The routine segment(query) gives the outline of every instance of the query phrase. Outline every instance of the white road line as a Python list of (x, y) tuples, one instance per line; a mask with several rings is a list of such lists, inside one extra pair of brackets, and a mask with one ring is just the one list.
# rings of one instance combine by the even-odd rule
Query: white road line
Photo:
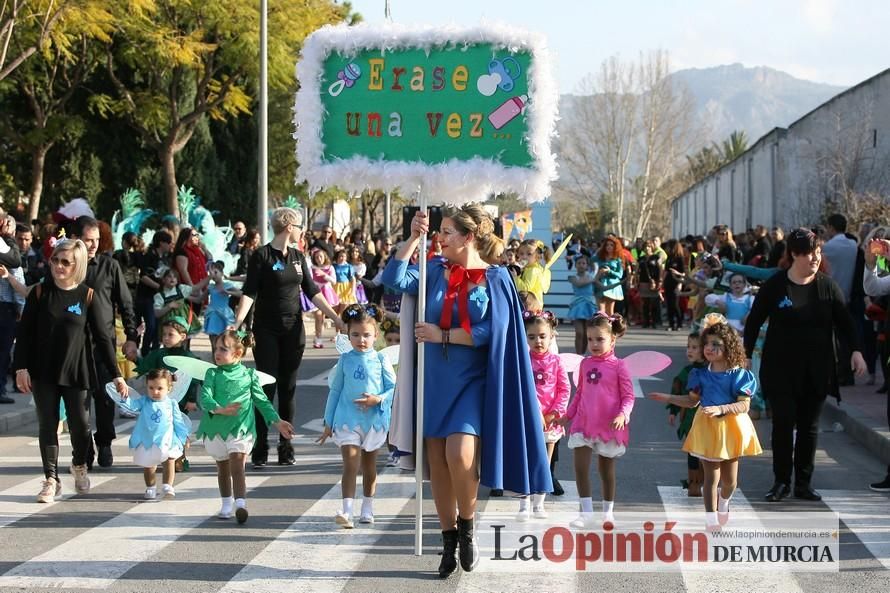
[[(398, 473), (381, 473), (378, 477), (377, 491), (374, 502), (376, 525), (361, 525), (357, 521), (354, 530), (345, 530), (335, 524), (333, 517), (342, 507), (340, 483), (336, 485), (285, 530), (233, 578), (219, 593), (339, 593), (346, 585), (349, 578), (374, 551), (374, 546), (385, 531), (384, 525), (397, 516), (413, 497), (415, 484), (413, 475)], [(356, 513), (361, 507), (361, 499), (355, 499)]]
[(300, 380), (296, 382), (296, 386), (315, 386), (328, 387), (328, 376), (333, 369), (332, 367), (308, 379)]
[[(315, 464), (337, 462), (342, 461), (342, 457), (338, 452), (337, 454), (317, 455), (296, 455), (297, 466), (305, 464)], [(42, 461), (39, 456), (0, 456), (0, 465), (41, 465)], [(199, 464), (209, 465), (214, 466), (215, 462), (212, 457), (205, 455), (199, 455), (191, 453), (187, 456), (192, 466)], [(125, 456), (121, 455), (116, 459), (114, 467), (135, 467), (129, 455)], [(199, 450), (203, 450), (203, 446), (194, 447)], [(91, 477), (96, 474), (90, 473)]]
[(866, 547), (869, 551), (885, 568), (890, 569), (890, 516), (887, 511), (890, 506), (890, 497), (879, 493), (860, 490), (821, 490), (823, 502), (833, 511), (839, 515), (841, 520)]
[[(757, 590), (784, 593), (797, 593), (803, 591), (792, 573), (779, 567), (766, 570), (759, 570), (753, 574), (749, 571), (723, 571), (718, 574), (714, 570), (706, 571), (683, 570), (682, 574), (688, 593), (710, 593), (716, 590), (715, 585), (718, 581), (720, 593), (750, 593), (753, 581), (757, 583)], [(669, 486), (658, 486), (658, 491), (663, 503), (665, 514), (669, 517), (691, 512), (700, 514), (702, 527), (705, 523), (704, 506), (701, 498), (690, 498), (682, 488)], [(749, 517), (757, 515), (741, 490), (736, 490), (731, 500), (730, 512), (744, 514)]]
[[(219, 495), (216, 476), (200, 476), (187, 479), (177, 486), (177, 497), (174, 501), (142, 502), (102, 524), (84, 532), (58, 546), (15, 567), (0, 577), (0, 586), (21, 588), (29, 590), (39, 587), (49, 587), (59, 589), (106, 589), (134, 566), (148, 559), (189, 531), (215, 515), (219, 506)], [(268, 477), (247, 476), (248, 490), (261, 485)]]
[[(76, 494), (72, 476), (68, 474), (60, 474), (63, 489), (61, 496), (51, 503), (36, 503), (36, 496), (40, 489), (43, 478), (34, 478), (0, 492), (0, 529), (22, 519), (42, 511), (62, 500), (70, 498)], [(94, 488), (115, 478), (115, 476), (94, 476), (90, 475), (91, 484)]]
[[(116, 435), (116, 440), (123, 439), (129, 439), (129, 433), (127, 432), (135, 426), (137, 420), (129, 420), (115, 426)], [(69, 433), (66, 432), (59, 435), (59, 447), (71, 447)], [(39, 440), (35, 439), (27, 443), (28, 446), (39, 447)]]

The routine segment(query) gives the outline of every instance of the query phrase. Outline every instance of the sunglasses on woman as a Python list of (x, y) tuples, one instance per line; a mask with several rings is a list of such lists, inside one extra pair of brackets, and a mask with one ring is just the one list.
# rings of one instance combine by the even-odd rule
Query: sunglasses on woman
[(68, 268), (74, 265), (75, 263), (74, 261), (63, 258), (57, 256), (53, 256), (50, 260), (53, 265), (59, 266), (63, 267)]

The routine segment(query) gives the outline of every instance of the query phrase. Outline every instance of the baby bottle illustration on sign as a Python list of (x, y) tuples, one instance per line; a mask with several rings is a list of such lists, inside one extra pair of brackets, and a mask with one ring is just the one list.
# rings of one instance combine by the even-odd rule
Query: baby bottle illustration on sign
[(509, 98), (488, 116), (490, 122), (497, 131), (506, 125), (516, 117), (521, 114), (528, 102), (528, 95), (520, 95), (522, 96)]
[(358, 65), (353, 62), (349, 62), (342, 70), (337, 73), (338, 80), (332, 83), (329, 87), (328, 91), (330, 95), (336, 97), (346, 88), (350, 88), (354, 85), (356, 80), (361, 77), (361, 70)]

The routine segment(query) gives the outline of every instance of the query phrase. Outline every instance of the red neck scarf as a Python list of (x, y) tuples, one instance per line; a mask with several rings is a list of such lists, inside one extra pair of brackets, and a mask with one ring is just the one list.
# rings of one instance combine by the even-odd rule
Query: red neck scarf
[(486, 269), (466, 269), (456, 264), (449, 264), (450, 274), (439, 325), (443, 329), (451, 329), (453, 305), (457, 298), (460, 325), (467, 333), (471, 333), (471, 326), (468, 308), (468, 292), (470, 283), (479, 285), (485, 277)]

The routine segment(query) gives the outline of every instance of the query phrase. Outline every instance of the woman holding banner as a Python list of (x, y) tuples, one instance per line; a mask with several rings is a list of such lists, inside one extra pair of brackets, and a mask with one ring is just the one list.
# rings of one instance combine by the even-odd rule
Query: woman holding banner
[[(461, 568), (471, 572), (479, 559), (473, 536), (478, 484), (525, 494), (551, 492), (552, 485), (538, 404), (518, 298), (507, 269), (489, 265), (503, 250), (503, 241), (494, 234), (494, 225), (489, 215), (478, 204), (469, 204), (446, 214), (441, 225), (442, 257), (427, 261), (428, 280), (425, 319), (415, 324), (415, 339), (425, 350), (424, 384), (426, 391), (423, 426), (432, 491), (443, 535), (443, 555), (438, 571), (441, 578), (449, 577), (457, 568), (458, 546)], [(418, 294), (419, 270), (407, 263), (429, 228), (428, 216), (418, 211), (411, 224), (411, 234), (387, 266), (382, 277), (384, 284), (403, 293)], [(504, 460), (504, 451), (513, 456)]]

